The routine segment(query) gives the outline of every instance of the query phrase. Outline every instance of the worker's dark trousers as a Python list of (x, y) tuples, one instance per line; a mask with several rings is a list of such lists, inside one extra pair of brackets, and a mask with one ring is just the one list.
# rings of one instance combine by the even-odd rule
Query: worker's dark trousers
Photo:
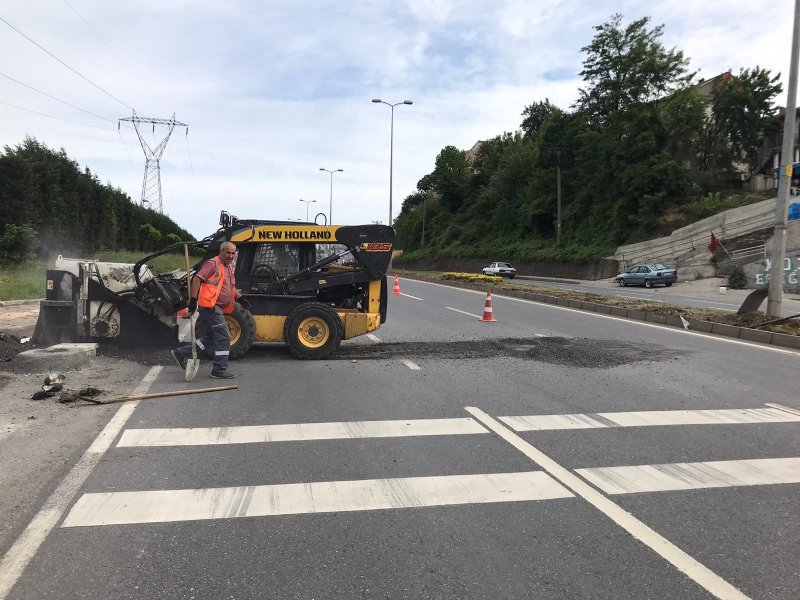
[[(227, 370), (230, 345), (230, 337), (229, 330), (224, 318), (222, 307), (216, 305), (214, 309), (198, 308), (198, 321), (204, 324), (205, 334), (196, 340), (197, 347), (201, 352), (207, 348), (214, 348), (213, 369), (221, 371)], [(191, 357), (191, 345), (181, 346), (177, 351), (182, 357), (187, 358)]]

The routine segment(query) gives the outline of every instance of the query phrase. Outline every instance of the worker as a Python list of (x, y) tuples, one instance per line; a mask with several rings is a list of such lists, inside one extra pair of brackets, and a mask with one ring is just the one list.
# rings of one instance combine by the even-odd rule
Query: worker
[[(220, 245), (219, 255), (205, 261), (191, 281), (187, 315), (190, 319), (195, 310), (199, 310), (198, 320), (204, 324), (205, 335), (195, 341), (200, 352), (209, 347), (214, 347), (214, 356), (211, 377), (218, 379), (231, 379), (236, 376), (227, 369), (230, 349), (230, 333), (223, 315), (233, 312), (235, 301), (239, 301), (243, 308), (250, 310), (250, 304), (236, 287), (233, 263), (236, 253), (236, 245), (226, 241)], [(185, 370), (188, 358), (192, 355), (191, 344), (172, 350), (172, 355), (179, 366)]]

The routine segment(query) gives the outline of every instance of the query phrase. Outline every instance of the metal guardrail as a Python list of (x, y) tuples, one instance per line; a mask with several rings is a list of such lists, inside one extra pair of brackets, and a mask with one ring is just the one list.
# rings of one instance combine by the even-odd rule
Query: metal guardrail
[(756, 246), (729, 251), (730, 260), (736, 261), (747, 258), (761, 257), (766, 258), (767, 254), (766, 245), (762, 244)]

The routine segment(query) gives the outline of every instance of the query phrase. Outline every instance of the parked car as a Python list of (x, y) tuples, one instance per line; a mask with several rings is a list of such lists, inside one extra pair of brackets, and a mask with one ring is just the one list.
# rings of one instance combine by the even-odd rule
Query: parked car
[(495, 262), (482, 269), (483, 275), (492, 275), (506, 277), (513, 279), (516, 275), (516, 270), (510, 263), (504, 262)]
[(624, 287), (628, 285), (642, 285), (647, 288), (651, 288), (655, 285), (663, 285), (667, 287), (671, 286), (677, 279), (677, 270), (668, 268), (662, 264), (656, 263), (657, 264), (639, 265), (633, 266), (627, 271), (616, 276), (615, 279), (620, 286)]

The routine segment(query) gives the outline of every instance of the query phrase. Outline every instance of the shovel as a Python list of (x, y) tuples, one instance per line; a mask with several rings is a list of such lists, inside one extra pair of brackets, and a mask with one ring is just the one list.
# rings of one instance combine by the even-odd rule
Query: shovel
[[(197, 357), (197, 350), (195, 338), (195, 323), (191, 314), (189, 314), (191, 337), (191, 342), (192, 354), (191, 358), (187, 360), (185, 372), (185, 380), (188, 382), (193, 381), (197, 374), (200, 366), (200, 361)], [(190, 270), (190, 266), (188, 250), (188, 244), (184, 244), (187, 273), (187, 301), (191, 300)]]

